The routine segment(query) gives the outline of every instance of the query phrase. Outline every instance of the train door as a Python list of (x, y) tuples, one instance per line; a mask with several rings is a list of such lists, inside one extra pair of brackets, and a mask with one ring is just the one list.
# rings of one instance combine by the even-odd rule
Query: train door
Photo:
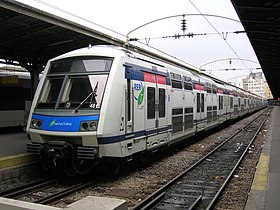
[(224, 120), (229, 120), (230, 118), (230, 114), (229, 99), (229, 95), (225, 95), (224, 98), (225, 99), (224, 103), (225, 107), (226, 119)]
[(125, 112), (126, 119), (125, 122), (125, 132), (126, 134), (130, 134), (133, 133), (133, 117), (134, 119), (133, 112), (133, 106), (134, 102), (133, 97), (134, 95), (133, 90), (133, 80), (129, 79), (127, 79), (126, 95)]
[(149, 138), (148, 137), (147, 144), (148, 148), (155, 146), (159, 144), (168, 140), (167, 129), (167, 114), (166, 109), (167, 111), (166, 86), (166, 77), (160, 75), (156, 75), (151, 73), (145, 72), (144, 77), (146, 88), (146, 97), (147, 99), (145, 127), (146, 134)]
[(147, 115), (146, 124), (146, 130), (148, 134), (156, 133), (159, 131), (156, 129), (165, 127), (167, 125), (166, 104), (166, 79), (164, 76), (158, 75), (153, 74), (145, 72), (144, 75), (145, 83), (147, 87), (146, 86), (147, 98), (147, 106), (146, 117)]
[(195, 89), (197, 90), (196, 95), (196, 110), (197, 108), (196, 113), (197, 127), (197, 131), (199, 131), (205, 128), (205, 122), (206, 118), (205, 109), (205, 97), (204, 86), (199, 84), (195, 84)]

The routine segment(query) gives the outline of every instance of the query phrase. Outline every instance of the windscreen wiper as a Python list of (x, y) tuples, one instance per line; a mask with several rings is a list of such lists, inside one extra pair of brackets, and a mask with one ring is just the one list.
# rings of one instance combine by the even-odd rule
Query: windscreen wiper
[(94, 98), (96, 104), (96, 98), (97, 94), (96, 94), (98, 86), (98, 82), (97, 80), (96, 85), (93, 91), (91, 92), (90, 93), (79, 105), (75, 108), (75, 113), (77, 113), (79, 109), (86, 101), (90, 96), (91, 98), (90, 103), (90, 107), (92, 107), (92, 102)]

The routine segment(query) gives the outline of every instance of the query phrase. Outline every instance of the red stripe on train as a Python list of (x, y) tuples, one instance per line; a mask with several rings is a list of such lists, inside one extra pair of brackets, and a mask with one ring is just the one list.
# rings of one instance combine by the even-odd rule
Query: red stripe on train
[(153, 73), (144, 72), (144, 81), (147, 82), (155, 83), (160, 84), (166, 85), (166, 78), (163, 76), (152, 74)]

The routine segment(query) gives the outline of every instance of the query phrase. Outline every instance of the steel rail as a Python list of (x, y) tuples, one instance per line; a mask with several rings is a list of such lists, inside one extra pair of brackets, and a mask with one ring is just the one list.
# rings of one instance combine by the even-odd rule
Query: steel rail
[(249, 143), (243, 153), (227, 178), (224, 182), (223, 184), (218, 191), (210, 203), (206, 208), (207, 210), (212, 209), (213, 206), (216, 202), (218, 198), (221, 194), (229, 182), (232, 177), (234, 173), (238, 168), (248, 151), (250, 147), (256, 138), (258, 134), (262, 128), (269, 115), (272, 112), (269, 112), (264, 119), (257, 130)]
[(164, 196), (166, 192), (165, 191), (172, 186), (176, 182), (192, 170), (198, 165), (218, 150), (225, 144), (249, 126), (259, 117), (266, 111), (264, 111), (259, 114), (259, 115), (244, 126), (225, 140), (211, 151), (200, 159), (195, 163), (188, 168), (180, 174), (174, 178), (169, 182), (156, 191), (146, 198), (132, 209), (134, 210), (138, 210), (151, 209), (154, 204), (158, 202), (155, 201), (162, 199)]
[(0, 193), (0, 197), (11, 198), (17, 197), (23, 194), (25, 194), (33, 192), (43, 187), (45, 187), (53, 184), (56, 183), (56, 180), (52, 178), (45, 178), (47, 179), (42, 179), (28, 184), (4, 191)]
[(43, 204), (48, 204), (52, 202), (56, 201), (70, 194), (79, 190), (87, 188), (97, 183), (99, 181), (95, 180), (97, 181), (93, 181), (86, 183), (80, 183), (66, 189), (51, 195), (35, 201), (34, 203)]

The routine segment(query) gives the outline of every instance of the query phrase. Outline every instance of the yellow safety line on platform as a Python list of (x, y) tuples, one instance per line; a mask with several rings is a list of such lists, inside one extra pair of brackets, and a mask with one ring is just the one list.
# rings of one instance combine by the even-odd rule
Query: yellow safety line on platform
[(30, 154), (26, 153), (27, 154), (23, 154), (12, 156), (11, 156), (0, 158), (0, 169), (11, 167), (19, 165), (30, 162), (34, 161), (39, 159), (39, 156), (34, 154)]
[(253, 190), (266, 190), (268, 185), (268, 178), (269, 160), (269, 155), (267, 154), (263, 154), (263, 152), (260, 156), (260, 158), (255, 175), (252, 187)]

